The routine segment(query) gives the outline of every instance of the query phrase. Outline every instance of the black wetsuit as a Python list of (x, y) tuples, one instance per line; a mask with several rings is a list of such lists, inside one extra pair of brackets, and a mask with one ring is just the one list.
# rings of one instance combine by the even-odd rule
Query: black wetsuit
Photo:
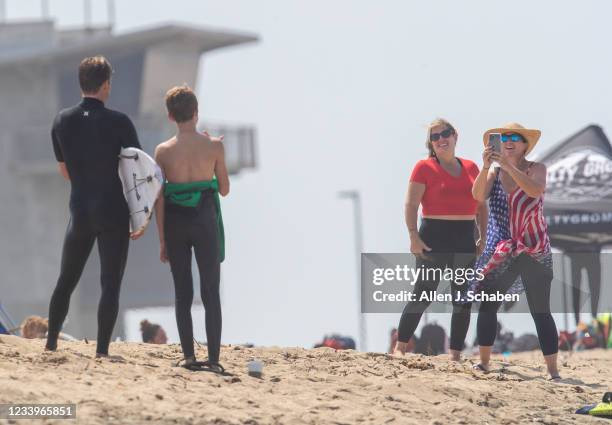
[(191, 310), (194, 293), (192, 273), (192, 248), (199, 269), (201, 298), (205, 309), (205, 317), (209, 362), (218, 364), (220, 351), (222, 320), (220, 296), (220, 256), (216, 206), (213, 190), (205, 190), (202, 194), (199, 204), (195, 207), (185, 207), (173, 204), (166, 200), (164, 230), (167, 253), (175, 286), (175, 311), (180, 340), (185, 358), (194, 357), (193, 328)]
[(79, 280), (94, 243), (97, 239), (101, 270), (101, 281), (102, 291), (98, 311), (97, 354), (107, 354), (111, 336), (117, 318), (120, 287), (127, 258), (129, 241), (129, 213), (118, 174), (119, 153), (122, 147), (140, 147), (134, 126), (126, 115), (106, 108), (100, 100), (85, 97), (78, 105), (61, 111), (56, 118), (52, 130), (53, 147), (57, 161), (65, 163), (71, 181), (70, 210), (71, 215), (63, 246), (60, 275), (50, 302), (47, 348), (56, 349), (58, 335), (68, 312), (70, 297)]
[(569, 249), (565, 251), (570, 260), (571, 265), (572, 287), (572, 297), (575, 320), (577, 326), (580, 322), (582, 268), (586, 269), (588, 276), (588, 283), (590, 296), (591, 314), (594, 319), (597, 317), (601, 286), (601, 261), (600, 257), (601, 251), (601, 247), (596, 244), (579, 248)]

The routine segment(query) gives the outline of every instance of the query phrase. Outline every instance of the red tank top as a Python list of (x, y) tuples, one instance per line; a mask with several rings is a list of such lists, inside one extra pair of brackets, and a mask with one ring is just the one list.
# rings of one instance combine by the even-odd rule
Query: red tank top
[(409, 181), (426, 185), (424, 194), (421, 202), (423, 215), (475, 215), (479, 204), (473, 197), (471, 192), (473, 183), (479, 172), (478, 166), (470, 160), (459, 158), (462, 166), (460, 175), (456, 177), (449, 174), (438, 162), (435, 158), (417, 161)]

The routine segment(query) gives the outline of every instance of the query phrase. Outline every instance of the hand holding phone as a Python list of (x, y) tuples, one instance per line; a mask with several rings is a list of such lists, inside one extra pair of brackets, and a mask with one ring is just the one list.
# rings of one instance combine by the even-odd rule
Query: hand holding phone
[(483, 162), (483, 167), (487, 169), (491, 166), (493, 161), (492, 157), (496, 153), (501, 153), (501, 134), (497, 133), (491, 133), (488, 138), (488, 142), (486, 147), (482, 154)]
[(490, 135), (489, 133), (488, 145), (492, 147), (493, 148), (493, 152), (497, 153), (501, 153), (501, 134), (499, 133), (491, 133)]

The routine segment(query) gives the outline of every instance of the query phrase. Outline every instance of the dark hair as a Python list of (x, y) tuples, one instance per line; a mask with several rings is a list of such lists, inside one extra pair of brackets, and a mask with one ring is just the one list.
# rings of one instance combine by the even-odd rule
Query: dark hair
[(140, 328), (142, 335), (143, 342), (147, 343), (151, 343), (155, 337), (161, 327), (160, 325), (150, 323), (148, 320), (145, 319), (140, 322)]
[(426, 146), (428, 150), (428, 156), (434, 158), (436, 157), (431, 140), (430, 141), (431, 133), (431, 128), (442, 125), (446, 126), (448, 129), (452, 130), (452, 134), (457, 134), (456, 130), (450, 123), (450, 122), (445, 119), (441, 118), (437, 118), (428, 125), (426, 142)]
[(198, 103), (196, 95), (191, 88), (186, 85), (181, 86), (176, 86), (167, 91), (165, 98), (165, 101), (168, 112), (177, 123), (185, 122), (191, 120), (198, 109)]
[(88, 94), (96, 93), (106, 81), (110, 80), (113, 71), (109, 61), (104, 56), (85, 57), (81, 62), (79, 66), (79, 82), (82, 92)]

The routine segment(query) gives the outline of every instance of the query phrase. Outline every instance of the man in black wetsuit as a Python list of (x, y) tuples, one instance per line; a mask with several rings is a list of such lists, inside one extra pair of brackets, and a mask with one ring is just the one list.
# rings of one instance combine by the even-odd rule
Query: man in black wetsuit
[[(129, 213), (118, 174), (119, 153), (122, 147), (132, 147), (141, 148), (133, 124), (125, 114), (106, 108), (104, 104), (110, 93), (112, 67), (105, 57), (97, 56), (83, 59), (80, 64), (78, 73), (82, 96), (81, 102), (74, 106), (60, 111), (55, 120), (51, 131), (54, 152), (62, 175), (71, 182), (70, 208), (70, 220), (66, 233), (63, 247), (60, 276), (50, 302), (49, 323), (46, 350), (56, 350), (59, 333), (68, 312), (70, 297), (78, 282), (95, 241), (97, 241), (101, 268), (101, 283), (102, 291), (98, 311), (97, 356), (107, 356), (109, 343), (118, 313), (120, 286), (127, 258), (129, 241)], [(133, 234), (131, 238), (136, 239), (141, 234)]]

